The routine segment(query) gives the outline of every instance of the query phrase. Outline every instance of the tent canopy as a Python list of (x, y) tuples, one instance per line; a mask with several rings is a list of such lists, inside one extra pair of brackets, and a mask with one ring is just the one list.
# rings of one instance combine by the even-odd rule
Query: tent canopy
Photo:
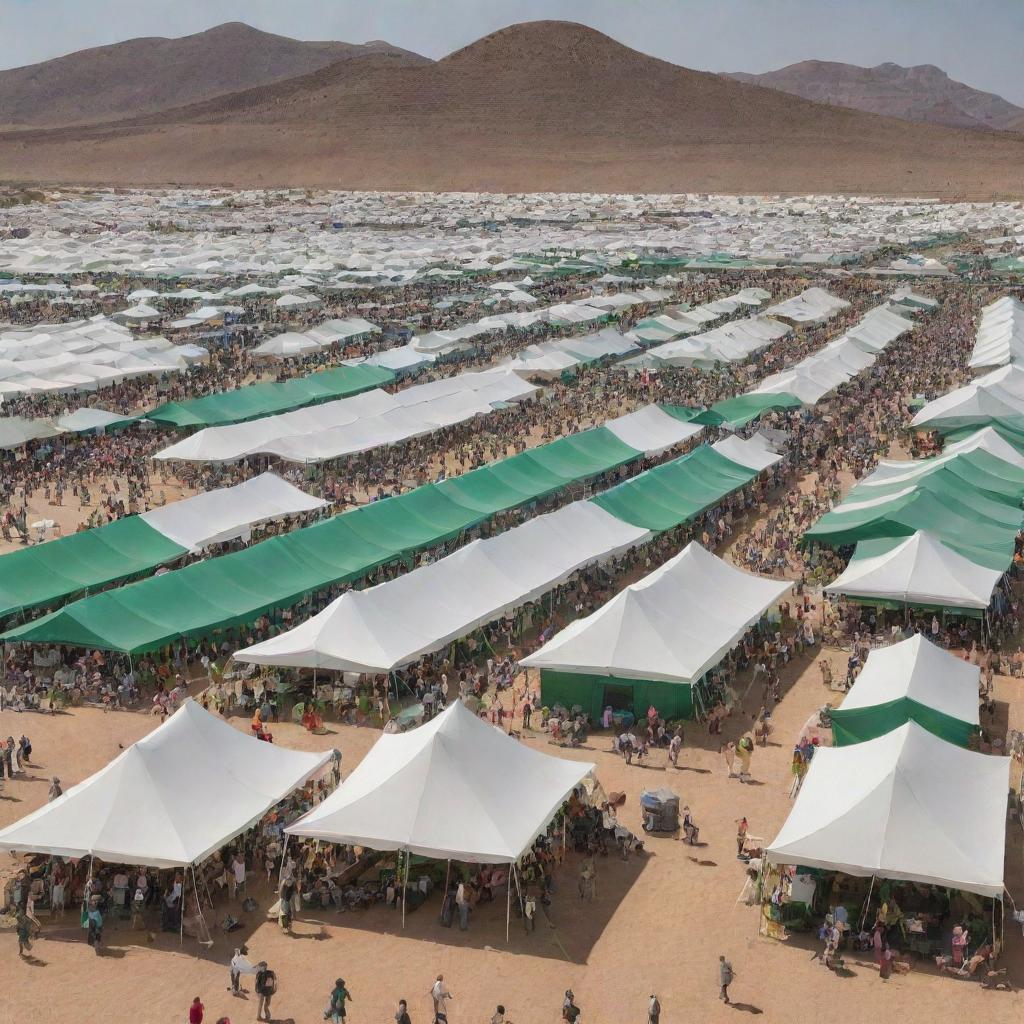
[(591, 764), (554, 757), (529, 748), (476, 717), (458, 700), (433, 720), (407, 733), (383, 734), (345, 782), (321, 804), (286, 829), (287, 834), (381, 850), (405, 850), (420, 856), (484, 863), (514, 863), (546, 827), (571, 790), (595, 767)]
[(319, 771), (333, 755), (293, 751), (249, 737), (189, 699), (165, 723), (124, 751), (100, 771), (65, 792), (62, 796), (0, 832), (0, 849), (77, 858), (92, 855), (109, 862), (165, 868), (198, 863), (258, 821), (269, 809)]
[(524, 666), (558, 671), (677, 682), (694, 682), (721, 660), (748, 628), (789, 589), (789, 582), (763, 579), (733, 567), (693, 541), (683, 551), (643, 579), (629, 587), (591, 615), (571, 623), (537, 651), (519, 661)]
[(1003, 893), (1006, 814), (1010, 759), (972, 752), (950, 744), (911, 721), (890, 732), (861, 744), (817, 750), (788, 819), (765, 853), (770, 863), (808, 866), (862, 877), (871, 876), (932, 884), (998, 898)]
[(491, 538), (474, 541), (444, 558), (366, 590), (348, 590), (317, 615), (288, 631), (235, 653), (236, 660), (261, 664), (315, 667), (354, 672), (389, 672), (440, 648), (529, 601), (535, 600), (583, 567), (612, 557), (649, 538), (647, 531), (623, 522), (589, 501), (578, 501)]
[(824, 589), (826, 593), (843, 594), (867, 604), (875, 601), (880, 605), (896, 604), (930, 608), (983, 610), (988, 607), (994, 590), (1002, 575), (1002, 570), (979, 565), (945, 544), (928, 531), (918, 531), (906, 539), (887, 539), (859, 542), (847, 569)]
[(941, 738), (965, 747), (979, 723), (978, 688), (980, 669), (936, 646), (919, 634), (891, 646), (873, 650), (841, 706), (832, 712), (833, 731), (837, 745), (871, 739), (888, 732), (911, 719)]

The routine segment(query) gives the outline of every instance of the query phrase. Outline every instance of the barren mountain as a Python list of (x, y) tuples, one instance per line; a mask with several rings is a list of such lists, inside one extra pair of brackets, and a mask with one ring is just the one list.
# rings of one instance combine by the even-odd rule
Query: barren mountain
[(0, 135), (0, 179), (139, 184), (295, 185), (382, 189), (801, 192), (819, 191), (980, 196), (1021, 193), (1024, 182), (1024, 139), (1007, 133), (963, 131), (903, 122), (809, 101), (681, 67), (638, 53), (587, 27), (557, 22), (536, 22), (501, 30), (433, 64), (380, 56), (358, 57), (291, 80), (116, 124)]
[(181, 38), (141, 38), (81, 51), (35, 65), (0, 71), (0, 126), (54, 126), (88, 123), (132, 117), (309, 73), (339, 61), (367, 55), (390, 55), (423, 62), (427, 60), (380, 40), (360, 45), (341, 42), (305, 42), (263, 32), (241, 23), (230, 23)]
[(810, 100), (913, 121), (956, 127), (1020, 130), (1024, 125), (1024, 110), (995, 94), (982, 91), (952, 79), (941, 69), (932, 65), (905, 67), (888, 62), (871, 68), (842, 63), (812, 60), (801, 62), (764, 74), (730, 73), (729, 77), (742, 82), (772, 88)]

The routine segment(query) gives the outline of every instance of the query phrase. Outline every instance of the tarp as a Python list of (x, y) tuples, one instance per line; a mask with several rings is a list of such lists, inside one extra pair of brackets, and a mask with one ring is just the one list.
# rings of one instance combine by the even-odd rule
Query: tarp
[(235, 653), (237, 661), (269, 665), (298, 666), (357, 672), (388, 672), (407, 665), (525, 604), (538, 599), (581, 568), (614, 557), (650, 537), (647, 531), (623, 522), (588, 501), (578, 501), (488, 539), (474, 541), (444, 558), (368, 589), (347, 591), (316, 615), (288, 631)]
[(1002, 570), (977, 564), (925, 531), (919, 531), (904, 539), (888, 539), (859, 542), (847, 569), (824, 589), (826, 593), (843, 594), (865, 604), (876, 602), (884, 606), (907, 606), (954, 610), (988, 608), (992, 594), (1002, 575)]
[(134, 653), (157, 649), (178, 638), (207, 636), (216, 630), (251, 621), (270, 609), (288, 607), (313, 591), (362, 578), (373, 569), (454, 537), (498, 512), (519, 506), (642, 457), (642, 453), (624, 444), (603, 426), (559, 439), (459, 476), (355, 509), (309, 527), (263, 541), (244, 550), (194, 564), (111, 591), (85, 598), (5, 634), (3, 640), (58, 643)]
[(404, 850), (419, 856), (482, 863), (514, 863), (546, 828), (572, 789), (595, 768), (593, 764), (554, 757), (524, 745), (482, 721), (457, 700), (435, 719), (407, 733), (383, 734), (343, 784), (323, 802), (286, 829), (287, 834), (387, 851)]
[(665, 531), (691, 520), (755, 478), (759, 472), (733, 462), (708, 446), (702, 446), (680, 458), (648, 470), (592, 499), (597, 505), (626, 522), (654, 531)]
[(786, 822), (765, 853), (769, 862), (831, 870), (855, 876), (919, 882), (1000, 898), (1003, 892), (1006, 815), (1010, 759), (965, 750), (940, 739), (912, 721), (882, 736), (856, 745), (817, 750)]
[(846, 745), (876, 738), (912, 720), (943, 740), (965, 747), (979, 726), (979, 688), (980, 668), (936, 646), (919, 634), (889, 647), (873, 649), (841, 706), (831, 712), (835, 745)]
[(208, 545), (248, 535), (254, 525), (283, 516), (289, 516), (323, 507), (328, 503), (312, 497), (268, 472), (241, 484), (196, 495), (136, 516), (129, 516), (95, 528), (0, 555), (0, 618), (28, 608), (55, 603), (79, 592), (93, 590), (149, 571)]
[(392, 382), (395, 374), (382, 368), (360, 364), (355, 366), (343, 366), (278, 383), (263, 383), (248, 385), (235, 390), (163, 405), (146, 415), (150, 420), (179, 427), (237, 423), (359, 393)]
[(692, 541), (684, 550), (643, 579), (622, 591), (597, 611), (568, 625), (536, 652), (520, 660), (521, 666), (626, 678), (694, 683), (727, 654), (748, 627), (785, 594), (791, 583), (756, 577), (732, 566)]
[(169, 868), (198, 863), (257, 822), (269, 810), (328, 763), (332, 754), (293, 751), (246, 735), (188, 699), (177, 712), (154, 731), (125, 750), (100, 771), (0, 833), (0, 849), (76, 858), (94, 856), (110, 863)]

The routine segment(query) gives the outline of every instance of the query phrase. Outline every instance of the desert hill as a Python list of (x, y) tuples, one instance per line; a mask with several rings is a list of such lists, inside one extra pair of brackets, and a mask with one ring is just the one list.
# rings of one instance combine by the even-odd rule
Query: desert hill
[(432, 64), (403, 56), (363, 55), (287, 80), (111, 125), (0, 134), (0, 179), (137, 184), (195, 183), (246, 186), (293, 185), (385, 189), (798, 192), (822, 191), (983, 197), (1024, 192), (1024, 137), (915, 124), (814, 102), (661, 61), (631, 49), (590, 28), (561, 22), (535, 22), (502, 29)]
[(242, 23), (230, 23), (180, 38), (140, 38), (80, 51), (30, 66), (0, 71), (0, 126), (55, 126), (97, 122), (136, 116), (305, 74), (339, 61), (366, 55), (400, 55), (411, 60), (425, 60), (380, 40), (361, 45), (339, 42), (304, 42), (260, 31)]
[(869, 67), (833, 62), (809, 60), (763, 74), (731, 73), (729, 77), (743, 82), (772, 88), (811, 100), (909, 120), (955, 127), (986, 128), (1001, 130), (1024, 130), (1024, 110), (995, 94), (976, 89), (952, 79), (941, 69), (932, 65), (905, 67), (892, 63)]

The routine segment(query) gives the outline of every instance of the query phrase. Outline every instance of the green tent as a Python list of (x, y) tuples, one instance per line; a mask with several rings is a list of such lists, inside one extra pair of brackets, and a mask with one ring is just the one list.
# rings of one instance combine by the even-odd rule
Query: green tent
[(900, 473), (892, 463), (885, 466), (889, 479), (879, 479), (877, 472), (853, 489), (848, 497), (847, 501), (863, 501), (904, 490), (909, 487), (924, 488), (969, 501), (972, 494), (984, 499), (1019, 507), (1024, 499), (1024, 471), (981, 449), (959, 454), (948, 460), (941, 457), (898, 464), (906, 469)]
[(642, 457), (642, 453), (621, 442), (603, 426), (541, 446), (451, 479), (370, 504), (297, 531), (274, 537), (238, 552), (203, 561), (111, 591), (87, 597), (3, 635), (4, 640), (65, 644), (135, 653), (158, 649), (181, 637), (202, 638), (224, 628), (249, 623), (270, 610), (293, 606), (311, 593), (361, 579), (376, 568), (452, 538), (501, 511), (507, 510)]
[(614, 676), (567, 672), (543, 669), (541, 673), (541, 699), (545, 706), (551, 707), (557, 703), (569, 708), (578, 705), (595, 721), (600, 721), (605, 707), (631, 710), (637, 718), (642, 718), (649, 706), (655, 706), (664, 717), (671, 719), (693, 719), (693, 693), (691, 683), (621, 678)]
[(900, 642), (871, 652), (841, 707), (831, 712), (835, 745), (839, 746), (871, 740), (913, 721), (942, 739), (966, 748), (977, 730), (979, 721), (978, 686), (981, 670), (932, 643), (919, 633)]
[(912, 720), (938, 737), (965, 748), (969, 745), (971, 737), (977, 733), (977, 726), (950, 716), (909, 698), (905, 697), (869, 707), (856, 708), (845, 711), (841, 708), (831, 711), (834, 745), (840, 746), (867, 741), (889, 732)]
[(361, 364), (353, 366), (341, 366), (281, 382), (259, 383), (186, 401), (165, 404), (145, 415), (151, 421), (180, 427), (203, 427), (236, 423), (289, 411), (326, 401), (348, 397), (392, 382), (395, 378), (393, 372), (379, 367)]
[(749, 423), (771, 410), (799, 408), (804, 404), (796, 395), (787, 392), (771, 393), (761, 393), (753, 392), (722, 400), (712, 405), (710, 411), (720, 418), (719, 422), (724, 422), (735, 430)]
[(651, 469), (591, 499), (595, 503), (613, 515), (631, 524), (655, 531), (669, 530), (694, 518), (755, 478), (758, 472), (726, 458), (709, 446), (702, 446), (680, 458)]
[(883, 497), (869, 502), (846, 502), (826, 514), (804, 534), (804, 542), (816, 541), (834, 547), (853, 545), (864, 540), (909, 536), (919, 530), (929, 531), (945, 544), (980, 565), (1004, 571), (1013, 559), (1016, 533), (1024, 519), (1024, 513), (1002, 504), (967, 493), (952, 495), (940, 487), (934, 490), (924, 486), (897, 492), (887, 500)]
[(129, 516), (102, 526), (17, 550), (0, 556), (0, 618), (31, 608), (47, 605), (81, 592), (150, 571), (185, 555), (186, 549), (170, 540), (137, 516)]

